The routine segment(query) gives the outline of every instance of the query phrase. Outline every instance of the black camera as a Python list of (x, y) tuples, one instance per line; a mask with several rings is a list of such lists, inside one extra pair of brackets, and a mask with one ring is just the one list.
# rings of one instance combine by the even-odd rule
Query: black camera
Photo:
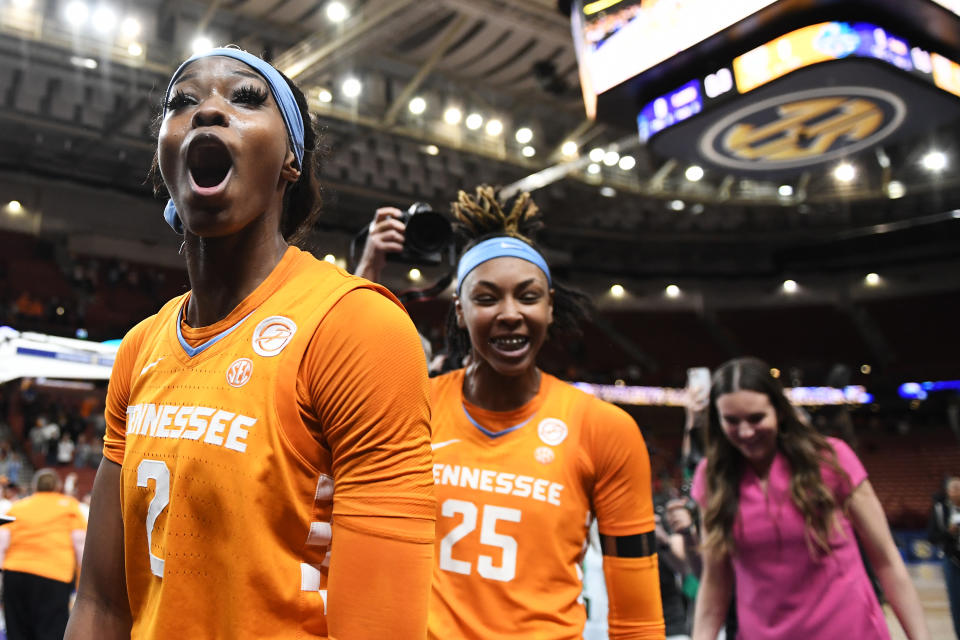
[[(387, 260), (411, 265), (434, 266), (446, 262), (452, 266), (455, 260), (455, 246), (454, 235), (451, 223), (445, 216), (434, 211), (428, 203), (416, 202), (400, 215), (400, 220), (405, 226), (405, 240), (402, 252), (386, 254)], [(353, 239), (350, 246), (350, 260), (358, 259), (368, 238), (370, 227), (365, 225)]]
[(443, 261), (444, 250), (452, 249), (453, 232), (451, 223), (445, 216), (434, 211), (429, 204), (422, 202), (415, 202), (404, 212), (400, 219), (405, 225), (405, 240), (403, 252), (388, 255), (387, 259), (412, 264), (437, 265)]

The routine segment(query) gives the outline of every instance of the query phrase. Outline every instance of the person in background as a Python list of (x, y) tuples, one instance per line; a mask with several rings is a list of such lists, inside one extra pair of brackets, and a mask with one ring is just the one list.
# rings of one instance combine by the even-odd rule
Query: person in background
[(663, 521), (663, 516), (656, 512), (656, 534), (660, 590), (665, 623), (666, 640), (689, 640), (690, 621), (688, 615), (689, 603), (683, 591), (684, 578), (690, 570), (686, 564), (682, 538), (679, 534), (672, 533)]
[(258, 56), (233, 48), (217, 48), (192, 57), (176, 70), (164, 96), (155, 165), (170, 197), (164, 218), (181, 236), (191, 289), (133, 328), (120, 345), (107, 391), (105, 451), (92, 492), (90, 542), (67, 640), (205, 638), (314, 638), (420, 640), (425, 636), (436, 510), (432, 480), (427, 370), (413, 325), (395, 297), (381, 287), (350, 275), (302, 250), (320, 218), (318, 136), (302, 91)]
[(70, 599), (84, 546), (86, 521), (75, 499), (61, 493), (59, 476), (51, 469), (41, 469), (33, 476), (34, 494), (13, 503), (6, 515), (16, 519), (11, 523), (0, 526), (0, 564), (3, 570), (3, 602), (8, 640), (62, 640), (68, 620)]
[(943, 551), (943, 569), (955, 635), (960, 639), (960, 477), (953, 476), (946, 481), (945, 493), (937, 497), (932, 508), (928, 525), (928, 539)]
[(800, 420), (766, 363), (754, 358), (738, 358), (723, 364), (713, 376), (706, 436), (706, 457), (697, 467), (691, 492), (703, 513), (703, 572), (695, 610), (694, 640), (714, 640), (725, 619), (734, 582), (736, 586), (738, 637), (743, 640), (887, 640), (890, 636), (882, 610), (867, 577), (856, 542), (859, 536), (909, 640), (930, 640), (919, 598), (892, 538), (885, 516), (860, 461), (843, 441), (823, 437), (807, 422)]
[[(586, 394), (537, 368), (536, 359), (542, 345), (554, 329), (574, 328), (585, 313), (586, 297), (559, 284), (529, 236), (540, 226), (537, 207), (528, 194), (519, 195), (508, 208), (493, 187), (480, 186), (472, 196), (461, 191), (452, 208), (457, 228), (467, 245), (458, 263), (456, 296), (448, 324), (449, 356), (459, 363), (468, 354), (468, 365), (431, 379), (434, 470), (438, 499), (436, 559), (427, 637), (434, 639), (576, 638), (584, 633), (586, 611), (581, 599), (581, 563), (591, 521), (597, 520), (609, 603), (609, 638), (618, 639), (664, 639), (664, 623), (660, 599), (649, 459), (639, 428), (625, 411)], [(376, 278), (383, 263), (382, 252), (403, 247), (403, 225), (395, 217), (398, 210), (382, 209), (377, 212), (358, 272)]]

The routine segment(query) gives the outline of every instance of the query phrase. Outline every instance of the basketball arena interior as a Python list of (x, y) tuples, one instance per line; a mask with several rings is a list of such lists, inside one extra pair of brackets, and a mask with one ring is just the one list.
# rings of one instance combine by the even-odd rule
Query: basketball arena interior
[[(8, 501), (27, 493), (32, 469), (54, 466), (79, 500), (89, 495), (102, 446), (104, 397), (115, 345), (134, 324), (189, 288), (179, 238), (162, 220), (163, 203), (147, 176), (154, 158), (160, 104), (171, 73), (191, 52), (231, 44), (264, 57), (303, 89), (322, 131), (324, 213), (311, 238), (315, 254), (350, 271), (376, 208), (424, 203), (446, 215), (460, 190), (497, 184), (507, 196), (530, 192), (543, 214), (539, 239), (556, 277), (591, 296), (596, 312), (580, 332), (551, 341), (541, 355), (542, 368), (625, 408), (641, 427), (651, 454), (655, 493), (686, 490), (680, 452), (688, 371), (749, 354), (765, 360), (820, 430), (847, 440), (862, 459), (925, 605), (934, 638), (953, 637), (937, 548), (925, 536), (934, 497), (960, 468), (960, 4), (947, 0), (33, 0), (0, 0), (0, 468)], [(406, 309), (436, 354), (443, 350), (454, 251), (443, 241), (387, 262), (382, 283), (407, 299)]]

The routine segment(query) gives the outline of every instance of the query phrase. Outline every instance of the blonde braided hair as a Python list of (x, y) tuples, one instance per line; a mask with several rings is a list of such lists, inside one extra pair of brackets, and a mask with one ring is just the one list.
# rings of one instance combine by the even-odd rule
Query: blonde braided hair
[(451, 203), (451, 209), (459, 233), (471, 240), (475, 240), (496, 234), (512, 236), (531, 243), (531, 237), (542, 225), (540, 218), (540, 210), (529, 193), (525, 192), (516, 197), (509, 212), (505, 212), (498, 197), (498, 189), (489, 185), (476, 186), (475, 197), (462, 190), (458, 192), (457, 202)]

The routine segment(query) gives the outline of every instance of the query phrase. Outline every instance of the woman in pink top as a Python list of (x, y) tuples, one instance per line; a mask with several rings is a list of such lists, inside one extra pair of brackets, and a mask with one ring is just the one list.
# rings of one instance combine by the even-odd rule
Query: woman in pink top
[(930, 637), (918, 597), (895, 546), (879, 502), (857, 457), (843, 441), (824, 437), (799, 418), (767, 365), (758, 359), (744, 358), (726, 362), (713, 377), (706, 442), (707, 455), (695, 472), (692, 493), (703, 509), (704, 569), (695, 611), (694, 640), (715, 640), (725, 618), (735, 583), (740, 640), (886, 640), (890, 637), (882, 611), (869, 582), (856, 542), (859, 537), (892, 607), (911, 640), (926, 640)]

